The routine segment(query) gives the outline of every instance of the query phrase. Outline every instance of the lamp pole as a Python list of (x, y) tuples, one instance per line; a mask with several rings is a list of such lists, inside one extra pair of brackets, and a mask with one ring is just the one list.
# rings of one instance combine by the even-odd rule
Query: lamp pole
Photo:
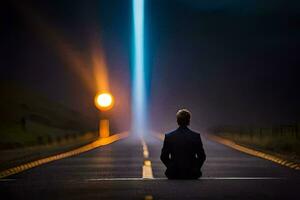
[(106, 92), (100, 92), (96, 94), (95, 99), (95, 105), (100, 111), (102, 115), (101, 116), (99, 122), (99, 136), (100, 138), (104, 138), (109, 137), (110, 134), (109, 121), (106, 114), (108, 110), (109, 110), (113, 107), (114, 103), (114, 99), (112, 95), (110, 93)]

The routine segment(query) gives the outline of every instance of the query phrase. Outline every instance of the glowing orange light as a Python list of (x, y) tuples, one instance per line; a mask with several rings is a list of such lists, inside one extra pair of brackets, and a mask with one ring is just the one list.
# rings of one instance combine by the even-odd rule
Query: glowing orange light
[(101, 94), (97, 94), (95, 98), (95, 104), (97, 108), (103, 111), (105, 111), (111, 109), (113, 106), (114, 101), (113, 96), (109, 93), (99, 93)]

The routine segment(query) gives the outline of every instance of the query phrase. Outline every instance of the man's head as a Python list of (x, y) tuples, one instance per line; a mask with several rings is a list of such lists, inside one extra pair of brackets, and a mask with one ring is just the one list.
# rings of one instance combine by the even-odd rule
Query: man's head
[(186, 109), (182, 109), (178, 110), (178, 111), (176, 115), (177, 121), (177, 122), (179, 126), (188, 126), (190, 123), (191, 113)]

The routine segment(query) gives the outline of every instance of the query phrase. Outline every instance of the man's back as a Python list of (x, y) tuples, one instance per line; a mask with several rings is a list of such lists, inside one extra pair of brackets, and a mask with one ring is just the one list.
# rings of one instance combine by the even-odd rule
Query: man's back
[(206, 158), (201, 139), (200, 134), (192, 131), (185, 126), (180, 126), (179, 128), (165, 136), (164, 144), (162, 149), (161, 158), (162, 162), (166, 165), (167, 169), (165, 174), (168, 178), (173, 179), (188, 179), (199, 178), (201, 175), (201, 168)]

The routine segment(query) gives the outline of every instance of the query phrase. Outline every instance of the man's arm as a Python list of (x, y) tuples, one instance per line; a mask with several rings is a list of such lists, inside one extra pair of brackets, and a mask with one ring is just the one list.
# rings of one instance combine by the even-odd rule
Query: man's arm
[(200, 134), (197, 140), (197, 144), (196, 151), (198, 164), (201, 168), (203, 164), (206, 159), (206, 155), (203, 148), (203, 144), (200, 136)]
[(169, 158), (170, 152), (170, 148), (167, 135), (165, 135), (164, 144), (163, 142), (163, 147), (162, 149), (160, 158), (162, 162), (163, 162), (166, 167), (168, 167), (171, 161), (170, 156)]

